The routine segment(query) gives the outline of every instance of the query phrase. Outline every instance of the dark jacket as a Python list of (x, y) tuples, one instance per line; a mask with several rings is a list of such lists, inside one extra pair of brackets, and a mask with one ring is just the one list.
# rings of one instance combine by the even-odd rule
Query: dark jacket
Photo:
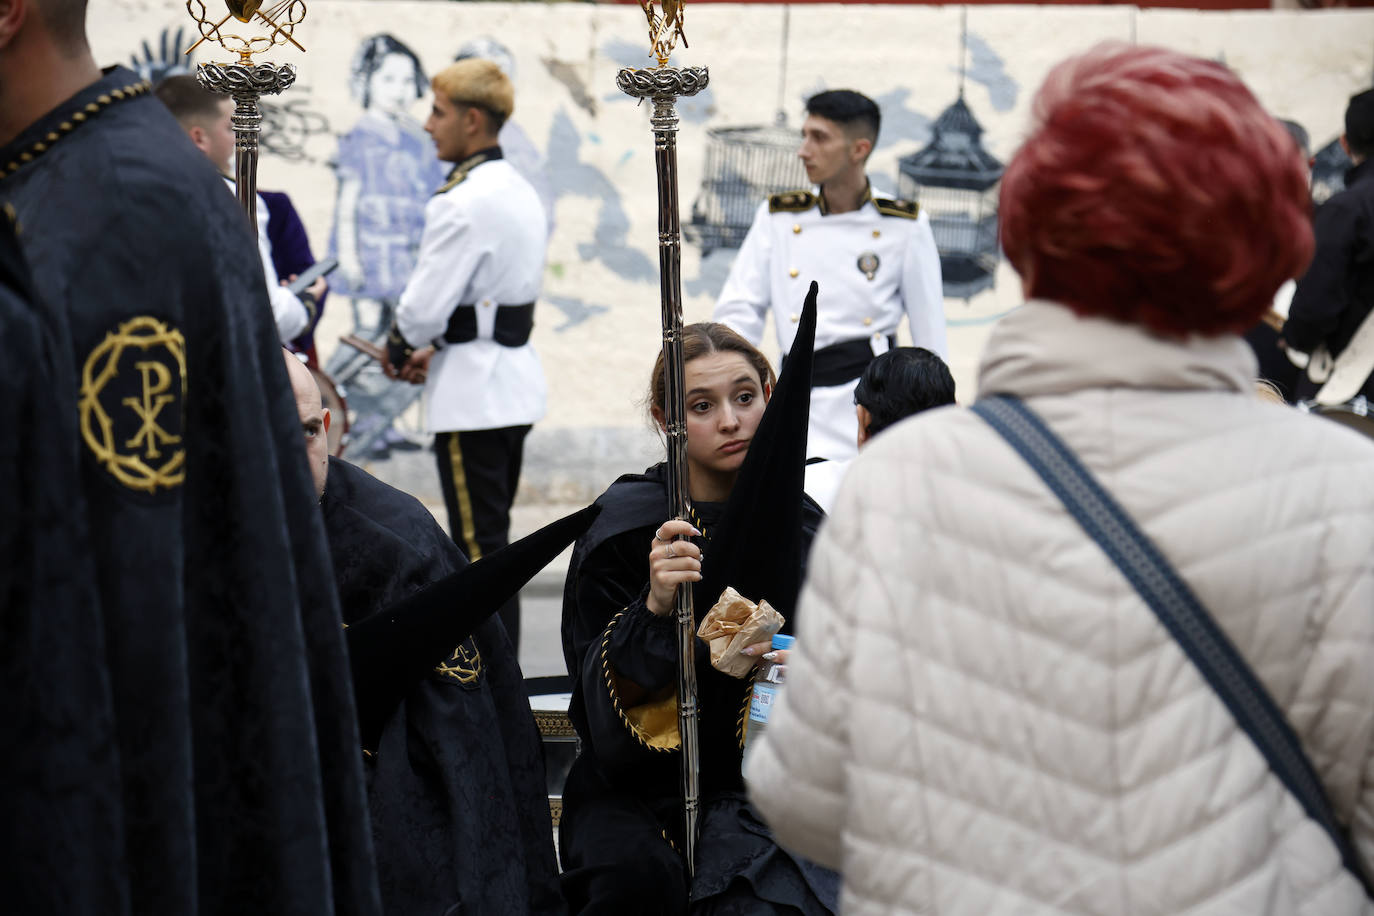
[[(46, 366), (45, 414), (6, 416), (24, 474), (5, 482), (24, 489), (0, 500), (0, 541), (12, 547), (12, 526), (34, 511), (32, 571), (38, 603), (0, 601), (5, 708), (0, 769), (0, 876), (6, 913), (373, 915), (380, 912), (347, 656), (324, 534), (301, 444), (301, 429), (273, 325), (256, 240), (217, 171), (135, 73), (118, 66), (29, 126), (0, 151), (0, 202), (16, 219), (45, 337), (0, 318), (8, 348), (27, 340), (44, 348), (3, 362), (6, 383)], [(44, 677), (75, 645), (86, 649), (56, 677)], [(21, 388), (7, 410), (30, 397)]]
[(1315, 218), (1316, 251), (1312, 263), (1298, 283), (1284, 330), (1285, 341), (1292, 347), (1308, 352), (1323, 343), (1334, 357), (1343, 351), (1364, 319), (1374, 307), (1374, 165), (1367, 161), (1347, 171), (1347, 189), (1331, 198), (1318, 209)]
[[(383, 728), (367, 765), (368, 797), (385, 913), (409, 916), (504, 913), (552, 916), (563, 913), (544, 777), (542, 750), (517, 659), (499, 619), (492, 617), (410, 692)], [(463, 553), (415, 498), (391, 487), (345, 461), (331, 457), (322, 508), (345, 623), (356, 624), (469, 564)], [(368, 683), (357, 686), (361, 705)]]
[[(649, 546), (655, 530), (669, 514), (664, 464), (637, 475), (624, 475), (597, 500), (603, 513), (573, 549), (564, 595), (562, 644), (574, 687), (568, 713), (583, 743), (564, 788), (560, 833), (565, 892), (573, 912), (620, 912), (624, 901), (606, 897), (600, 880), (627, 881), (626, 871), (655, 876), (661, 884), (654, 912), (681, 913), (668, 900), (687, 897), (681, 874), (682, 823), (681, 772), (676, 713), (677, 640), (674, 620), (654, 616), (646, 607)], [(778, 849), (766, 827), (746, 805), (741, 768), (744, 718), (752, 681), (730, 677), (711, 668), (707, 647), (698, 640), (696, 651), (698, 691), (702, 837), (691, 892), (695, 911), (831, 913), (839, 879)], [(706, 556), (726, 505), (697, 502), (694, 506)], [(817, 504), (802, 496), (802, 544), (807, 550), (823, 516)], [(698, 622), (716, 599), (697, 589), (693, 599)], [(621, 690), (627, 679), (647, 695), (623, 704)], [(728, 910), (721, 896), (744, 908)], [(788, 619), (782, 630), (791, 633), (796, 620)], [(804, 578), (805, 568), (796, 569), (797, 582)]]

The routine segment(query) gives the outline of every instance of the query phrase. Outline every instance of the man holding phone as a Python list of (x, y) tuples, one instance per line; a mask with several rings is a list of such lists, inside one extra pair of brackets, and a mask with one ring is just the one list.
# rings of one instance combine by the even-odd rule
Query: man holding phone
[[(231, 119), (235, 103), (228, 97), (214, 93), (201, 86), (192, 74), (170, 76), (156, 86), (155, 94), (166, 106), (194, 143), (226, 177), (226, 182), (233, 187), (230, 177), (235, 146), (235, 135)], [(259, 248), (274, 319), (281, 343), (288, 343), (309, 332), (318, 318), (319, 304), (328, 287), (323, 275), (298, 294), (287, 286), (293, 277), (279, 280), (274, 261), (268, 225), (270, 211), (267, 202), (259, 195), (257, 210), (257, 232)]]

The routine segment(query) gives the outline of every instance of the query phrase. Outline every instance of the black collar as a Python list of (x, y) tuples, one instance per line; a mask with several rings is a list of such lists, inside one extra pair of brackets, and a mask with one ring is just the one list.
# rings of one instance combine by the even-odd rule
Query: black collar
[[(824, 186), (820, 185), (816, 196), (818, 205), (822, 216), (829, 215), (830, 211), (824, 193)], [(860, 209), (873, 199), (871, 188), (871, 183), (866, 178), (865, 190), (855, 210), (845, 212), (854, 212)]]
[(465, 172), (483, 163), (504, 158), (500, 145), (493, 145), (472, 154), (461, 161), (454, 166), (453, 172)]
[(460, 184), (467, 176), (471, 170), (486, 162), (503, 159), (503, 154), (499, 145), (495, 145), (476, 152), (456, 164), (450, 172), (442, 186), (436, 191), (436, 195), (442, 194)]
[(130, 70), (117, 66), (106, 69), (102, 78), (63, 102), (20, 133), (15, 139), (0, 149), (0, 181), (16, 172), (25, 165), (36, 160), (68, 135), (96, 117), (111, 105), (134, 98), (151, 90), (149, 83)]

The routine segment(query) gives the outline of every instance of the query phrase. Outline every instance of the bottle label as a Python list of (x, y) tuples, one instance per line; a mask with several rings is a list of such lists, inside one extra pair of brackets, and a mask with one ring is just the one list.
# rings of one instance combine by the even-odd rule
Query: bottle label
[(777, 688), (767, 683), (759, 683), (755, 685), (750, 705), (750, 719), (755, 722), (766, 723), (777, 695)]

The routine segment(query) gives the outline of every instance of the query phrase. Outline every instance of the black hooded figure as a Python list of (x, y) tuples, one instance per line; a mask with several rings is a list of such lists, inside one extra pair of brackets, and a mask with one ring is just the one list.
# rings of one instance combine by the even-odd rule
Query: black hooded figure
[[(117, 66), (41, 115), (0, 148), (0, 207), (11, 215), (32, 280), (36, 317), (4, 308), (4, 411), (36, 408), (9, 399), (10, 385), (43, 385), (38, 415), (7, 417), (0, 461), (19, 466), (1, 496), (0, 669), (6, 703), (0, 769), (0, 876), (6, 912), (140, 914), (290, 913), (371, 916), (380, 909), (343, 631), (315, 495), (300, 449), (301, 428), (290, 397), (253, 232), (215, 169), (136, 74)], [(23, 84), (50, 88), (49, 74), (35, 72)], [(53, 22), (29, 5), (24, 23)], [(51, 32), (20, 27), (25, 40)]]
[(502, 913), (554, 916), (566, 912), (559, 887), (541, 746), (516, 656), (496, 611), (542, 568), (584, 532), (600, 510), (590, 507), (560, 520), (472, 564), (419, 501), (342, 460), (330, 458), (321, 504), (347, 632), (364, 751), (370, 812), (384, 912), (397, 916)]
[[(562, 624), (565, 659), (574, 685), (569, 714), (583, 744), (565, 785), (560, 835), (564, 892), (573, 913), (831, 913), (836, 907), (838, 876), (781, 850), (746, 800), (740, 767), (751, 680), (729, 677), (711, 668), (708, 649), (698, 641), (697, 663), (702, 816), (696, 875), (689, 885), (682, 855), (683, 806), (677, 720), (676, 621), (652, 611), (651, 547), (668, 557), (656, 535), (669, 517), (666, 466), (660, 463), (642, 474), (621, 476), (597, 501), (603, 513), (575, 546), (565, 587)], [(725, 490), (702, 499), (717, 431), (702, 418), (721, 415), (725, 401), (747, 416), (751, 399), (765, 395), (772, 373), (759, 351), (721, 324), (684, 327), (693, 524), (703, 535), (693, 539), (704, 559), (693, 596), (698, 622), (728, 584), (752, 600), (766, 599), (788, 618), (782, 632), (791, 632), (807, 549), (821, 519), (820, 509), (802, 492), (817, 287), (812, 283), (792, 352), (766, 411), (719, 434), (726, 454), (747, 439), (747, 453), (732, 480), (725, 461)], [(662, 359), (650, 394), (661, 418)], [(728, 366), (717, 385), (701, 374), (705, 365)]]

